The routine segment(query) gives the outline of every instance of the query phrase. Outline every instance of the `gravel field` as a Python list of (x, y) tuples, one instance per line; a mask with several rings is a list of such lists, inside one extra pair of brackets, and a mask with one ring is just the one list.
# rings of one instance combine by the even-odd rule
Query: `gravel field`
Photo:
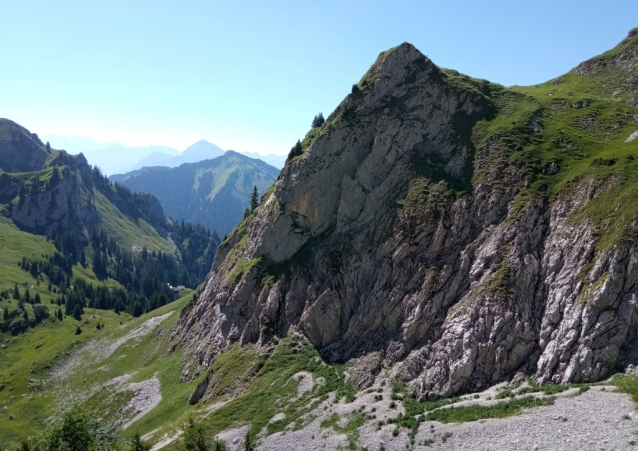
[[(377, 451), (383, 445), (387, 451), (420, 450), (453, 450), (476, 451), (513, 450), (553, 450), (557, 451), (622, 450), (638, 449), (638, 417), (635, 406), (628, 395), (612, 392), (613, 388), (597, 386), (578, 396), (574, 396), (575, 390), (558, 395), (554, 405), (527, 409), (520, 415), (502, 419), (492, 419), (458, 424), (452, 423), (425, 422), (421, 424), (414, 448), (409, 447), (408, 429), (403, 429), (398, 436), (393, 437), (394, 425), (387, 425), (379, 429), (376, 421), (370, 421), (359, 429), (359, 446), (370, 451)], [(320, 422), (335, 411), (344, 415), (365, 406), (368, 412), (371, 405), (365, 397), (350, 404), (338, 404), (324, 403), (318, 410), (326, 408), (325, 413), (302, 430), (275, 434), (261, 439), (257, 448), (261, 451), (326, 450), (348, 449), (348, 437), (344, 434), (337, 434), (331, 429), (320, 429)], [(380, 419), (391, 413), (377, 404), (375, 412)], [(391, 415), (396, 416), (397, 410), (393, 410)], [(486, 404), (479, 400), (477, 404)]]

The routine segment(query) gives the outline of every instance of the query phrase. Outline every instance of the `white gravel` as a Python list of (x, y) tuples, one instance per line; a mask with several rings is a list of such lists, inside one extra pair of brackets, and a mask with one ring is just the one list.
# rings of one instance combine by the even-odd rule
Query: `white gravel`
[[(389, 416), (395, 417), (400, 409), (388, 409), (385, 394), (382, 402), (371, 403), (369, 397), (375, 394), (365, 395), (350, 404), (332, 404), (329, 400), (313, 412), (320, 415), (302, 430), (293, 432), (289, 430), (266, 437), (262, 435), (257, 449), (261, 451), (334, 450), (348, 448), (348, 438), (329, 429), (320, 429), (320, 422), (335, 412), (343, 416), (364, 406), (365, 413), (377, 415), (377, 419), (369, 421), (358, 430), (358, 446), (369, 451), (378, 451), (382, 443), (387, 451), (422, 450), (453, 450), (482, 451), (507, 450), (602, 451), (638, 449), (638, 415), (634, 404), (628, 395), (610, 391), (612, 387), (592, 387), (588, 392), (574, 397), (574, 389), (559, 395), (553, 405), (524, 410), (521, 415), (502, 419), (493, 419), (457, 424), (443, 424), (436, 422), (426, 422), (421, 424), (414, 448), (410, 448), (409, 431), (402, 428), (398, 437), (393, 437), (394, 425), (377, 426), (379, 420)], [(475, 400), (480, 404), (491, 403), (483, 400)], [(474, 402), (473, 397), (468, 397), (467, 403)], [(370, 411), (374, 405), (375, 413)], [(441, 439), (447, 435), (446, 442)]]
[(67, 359), (61, 364), (57, 366), (51, 373), (53, 377), (63, 379), (73, 370), (81, 364), (86, 365), (87, 360), (97, 363), (107, 358), (111, 355), (121, 346), (128, 341), (134, 339), (139, 339), (151, 333), (156, 327), (173, 313), (173, 310), (165, 314), (150, 318), (141, 325), (124, 336), (112, 341), (105, 339), (93, 339), (81, 348), (73, 351)]
[(121, 429), (126, 429), (153, 409), (161, 402), (162, 398), (160, 388), (160, 380), (154, 375), (151, 379), (137, 383), (132, 383), (127, 386), (125, 390), (135, 392), (134, 397), (119, 411), (124, 414), (133, 413), (134, 416), (123, 425)]

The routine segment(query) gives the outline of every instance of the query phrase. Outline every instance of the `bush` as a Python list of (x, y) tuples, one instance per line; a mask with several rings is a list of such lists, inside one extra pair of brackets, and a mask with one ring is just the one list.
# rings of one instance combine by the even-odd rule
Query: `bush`
[(151, 446), (142, 441), (141, 437), (139, 433), (140, 432), (136, 432), (131, 443), (130, 450), (131, 451), (148, 451), (150, 450)]
[(204, 428), (200, 424), (196, 424), (193, 418), (189, 418), (183, 434), (184, 439), (184, 447), (186, 451), (210, 451), (214, 448), (210, 447), (209, 440), (205, 433)]
[(118, 443), (121, 439), (118, 425), (114, 423), (103, 423), (95, 413), (76, 406), (64, 412), (59, 418), (55, 419), (42, 435), (35, 440), (34, 451), (104, 451), (118, 449)]

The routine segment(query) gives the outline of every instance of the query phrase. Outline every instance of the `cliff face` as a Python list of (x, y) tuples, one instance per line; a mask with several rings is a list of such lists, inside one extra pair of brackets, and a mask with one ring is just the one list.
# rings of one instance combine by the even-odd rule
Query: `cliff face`
[[(98, 169), (90, 166), (83, 154), (72, 156), (63, 151), (47, 148), (35, 134), (7, 119), (0, 119), (0, 170), (4, 171), (0, 176), (0, 201), (8, 203), (5, 213), (21, 228), (36, 233), (49, 233), (56, 229), (71, 232), (76, 236), (79, 242), (87, 242), (86, 229), (109, 221), (104, 215), (121, 214), (136, 222), (141, 218), (153, 226), (160, 234), (166, 236), (166, 220), (162, 206), (152, 194), (135, 194), (122, 187), (111, 185)], [(96, 197), (99, 193), (116, 209), (106, 207), (100, 212), (96, 205)]]
[[(288, 162), (275, 185), (252, 216), (241, 223), (218, 250), (212, 270), (196, 303), (184, 312), (180, 325), (189, 353), (198, 364), (208, 366), (222, 350), (237, 342), (266, 344), (275, 335), (285, 335), (293, 328), (303, 332), (328, 360), (360, 362), (354, 377), (362, 385), (383, 365), (398, 363), (398, 374), (426, 398), (484, 388), (519, 372), (559, 383), (594, 381), (606, 376), (619, 364), (635, 363), (638, 356), (636, 296), (638, 209), (631, 200), (638, 169), (633, 160), (638, 148), (625, 142), (626, 135), (637, 128), (638, 116), (630, 103), (638, 88), (625, 80), (636, 72), (635, 50), (638, 38), (634, 32), (605, 58), (629, 55), (620, 75), (600, 80), (577, 71), (536, 88), (506, 88), (439, 68), (408, 43), (381, 54), (370, 70), (320, 129), (313, 129), (304, 140), (305, 154)], [(587, 98), (596, 83), (618, 99), (612, 101)]]
[(95, 224), (99, 218), (97, 212), (90, 202), (90, 195), (81, 178), (77, 174), (66, 168), (61, 173), (61, 177), (58, 182), (47, 185), (44, 190), (33, 190), (21, 198), (13, 210), (12, 219), (22, 227), (40, 233), (50, 232), (54, 229), (69, 230), (83, 235), (83, 227)]

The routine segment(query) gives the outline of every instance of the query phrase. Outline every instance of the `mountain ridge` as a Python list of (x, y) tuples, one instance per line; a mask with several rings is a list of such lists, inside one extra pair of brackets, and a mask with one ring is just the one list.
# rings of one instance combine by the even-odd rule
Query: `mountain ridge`
[[(197, 303), (181, 322), (182, 333), (190, 348), (185, 366), (209, 366), (220, 352), (236, 343), (267, 345), (272, 336), (285, 336), (290, 329), (304, 333), (329, 361), (363, 360), (373, 372), (357, 381), (365, 387), (378, 367), (397, 363), (401, 379), (410, 383), (420, 399), (432, 399), (485, 388), (518, 373), (557, 383), (598, 381), (632, 356), (638, 318), (632, 307), (635, 243), (622, 237), (633, 236), (638, 212), (631, 204), (615, 214), (605, 203), (611, 191), (622, 197), (630, 190), (634, 147), (624, 142), (638, 119), (633, 107), (638, 41), (634, 30), (618, 47), (554, 80), (534, 87), (505, 87), (440, 68), (407, 42), (383, 53), (321, 127), (310, 131), (303, 142), (303, 154), (289, 158), (272, 191), (257, 209), (220, 246), (211, 273)], [(615, 324), (619, 332), (608, 336), (599, 322)], [(616, 226), (600, 227), (610, 213)], [(580, 327), (580, 338), (574, 339), (570, 329)], [(614, 164), (623, 157), (623, 172)]]
[(249, 158), (238, 152), (228, 151), (222, 155), (213, 159), (200, 161), (195, 163), (184, 163), (174, 169), (162, 166), (144, 168), (124, 174), (111, 176), (111, 180), (124, 185), (136, 192), (146, 192), (154, 194), (160, 201), (169, 215), (175, 219), (196, 222), (216, 231), (221, 235), (227, 234), (242, 219), (245, 210), (248, 206), (254, 185), (263, 194), (275, 179), (279, 171), (261, 160)]

